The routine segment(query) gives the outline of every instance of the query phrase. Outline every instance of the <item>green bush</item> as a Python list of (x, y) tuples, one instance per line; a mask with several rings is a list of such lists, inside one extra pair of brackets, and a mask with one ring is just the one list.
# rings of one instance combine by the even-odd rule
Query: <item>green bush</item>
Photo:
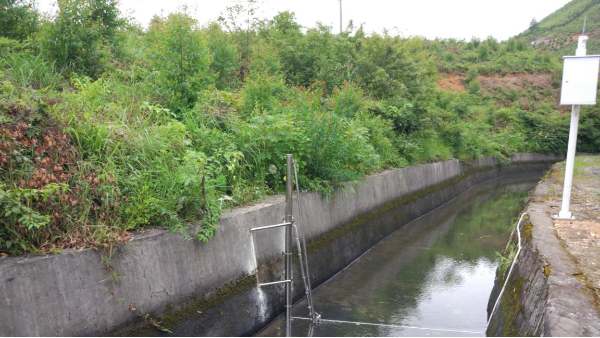
[(245, 83), (240, 91), (243, 109), (246, 114), (259, 114), (263, 112), (270, 112), (276, 109), (279, 98), (285, 94), (286, 90), (285, 81), (280, 71), (280, 64), (277, 56), (272, 47), (266, 44), (262, 44), (256, 47), (255, 53), (249, 67), (249, 73)]
[(476, 80), (472, 80), (474, 81), (470, 81), (467, 87), (468, 92), (471, 94), (477, 94), (481, 88), (481, 84)]
[(124, 23), (120, 16), (117, 0), (61, 0), (58, 15), (53, 21), (44, 23), (38, 38), (45, 56), (48, 60), (54, 60), (58, 68), (67, 68), (72, 71), (79, 72), (91, 76), (98, 76), (106, 67), (112, 54), (111, 47), (118, 42), (117, 33)]
[(193, 107), (197, 100), (199, 91), (205, 89), (213, 83), (214, 79), (210, 71), (211, 57), (207, 43), (202, 33), (198, 28), (196, 20), (185, 13), (174, 13), (165, 18), (154, 17), (147, 35), (148, 42), (150, 46), (148, 50), (148, 60), (152, 70), (150, 81), (154, 84), (157, 91), (157, 95), (162, 99), (163, 105), (175, 111), (180, 112), (185, 109)]
[(33, 35), (37, 30), (38, 26), (39, 14), (35, 11), (34, 6), (35, 2), (31, 0), (0, 0), (0, 36), (2, 37), (19, 40), (23, 40)]
[(226, 89), (230, 89), (236, 86), (238, 82), (238, 71), (240, 67), (240, 56), (230, 36), (222, 30), (219, 24), (215, 23), (211, 23), (205, 30), (205, 34), (208, 39), (208, 44), (212, 57), (210, 68), (215, 77), (215, 87), (220, 90)]

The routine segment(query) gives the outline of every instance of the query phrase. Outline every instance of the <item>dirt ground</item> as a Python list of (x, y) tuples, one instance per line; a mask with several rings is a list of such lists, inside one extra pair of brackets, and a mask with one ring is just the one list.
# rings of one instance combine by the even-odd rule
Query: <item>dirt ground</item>
[[(581, 270), (577, 277), (595, 291), (596, 295), (600, 295), (600, 156), (583, 155), (576, 157), (570, 212), (574, 215), (574, 220), (554, 220), (554, 226), (557, 234), (566, 249), (572, 256)], [(561, 207), (565, 162), (555, 165), (551, 174), (554, 180), (548, 199), (553, 215), (557, 215)]]
[[(537, 73), (533, 74), (525, 73), (515, 73), (517, 74), (493, 75), (480, 75), (476, 78), (481, 84), (484, 91), (488, 92), (497, 88), (503, 88), (509, 90), (513, 89), (521, 92), (528, 88), (532, 88), (536, 90), (542, 90), (546, 88), (552, 88), (552, 77), (551, 73)], [(464, 84), (466, 76), (457, 74), (446, 73), (440, 75), (440, 79), (436, 82), (436, 86), (441, 89), (453, 92), (463, 92), (467, 90)]]

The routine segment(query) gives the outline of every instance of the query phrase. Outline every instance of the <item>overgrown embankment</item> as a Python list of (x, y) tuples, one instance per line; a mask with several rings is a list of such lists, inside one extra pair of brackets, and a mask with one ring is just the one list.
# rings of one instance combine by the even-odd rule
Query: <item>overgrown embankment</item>
[[(221, 212), (282, 191), (285, 179), (284, 155), (292, 152), (297, 160), (301, 187), (331, 193), (334, 188), (383, 170), (455, 158), (467, 160), (487, 155), (505, 159), (518, 152), (559, 153), (566, 148), (568, 116), (556, 107), (554, 82), (525, 83), (518, 90), (490, 89), (482, 75), (530, 72), (556, 75), (561, 62), (550, 54), (532, 50), (523, 40), (427, 40), (382, 34), (367, 35), (361, 28), (349, 27), (339, 35), (323, 24), (309, 29), (298, 24), (293, 13), (282, 12), (269, 19), (239, 23), (257, 8), (229, 7), (227, 18), (201, 25), (186, 11), (155, 17), (147, 29), (125, 19), (115, 1), (63, 0), (57, 13), (42, 18), (27, 1), (12, 2), (0, 15), (0, 22), (8, 23), (0, 33), (0, 102), (0, 256), (50, 252), (93, 246), (109, 258), (116, 244), (128, 240), (133, 233), (156, 227), (185, 232), (193, 221), (201, 220), (203, 224), (185, 238), (212, 239)], [(599, 110), (582, 109), (581, 150), (598, 150)], [(439, 70), (463, 75), (466, 92), (453, 92), (436, 88)]]
[[(280, 280), (283, 270), (278, 260), (283, 252), (282, 228), (251, 235), (250, 228), (279, 223), (285, 211), (285, 197), (277, 194), (250, 206), (235, 209), (222, 215), (214, 239), (205, 243), (188, 240), (164, 230), (154, 229), (134, 235), (134, 240), (119, 246), (110, 259), (93, 250), (67, 250), (61, 255), (32, 255), (0, 258), (0, 333), (4, 335), (93, 335), (106, 334), (128, 325), (137, 324), (121, 333), (128, 335), (159, 335), (168, 330), (180, 335), (236, 336), (255, 333), (280, 313), (283, 307), (282, 287), (257, 288), (256, 282)], [(306, 227), (313, 285), (318, 285), (345, 267), (376, 243), (403, 225), (452, 199), (473, 185), (503, 176), (519, 174), (538, 175), (560, 157), (535, 154), (519, 154), (511, 157), (511, 164), (488, 157), (468, 163), (452, 160), (387, 171), (369, 177), (351, 187), (355, 192), (339, 189), (330, 197), (317, 192), (302, 193), (302, 215), (294, 214)], [(296, 300), (303, 296), (300, 279), (295, 279)], [(385, 221), (379, 221), (379, 216), (393, 209), (394, 213)], [(41, 285), (38, 280), (52, 280)], [(197, 231), (197, 223), (190, 233)]]
[[(564, 163), (557, 164), (538, 186), (532, 196), (526, 209), (527, 216), (521, 227), (521, 234), (523, 238), (523, 247), (512, 275), (490, 323), (487, 334), (493, 336), (595, 336), (600, 335), (598, 291), (600, 257), (598, 253), (600, 246), (598, 239), (600, 226), (598, 215), (598, 192), (597, 187), (600, 183), (598, 172), (600, 168), (597, 156), (578, 156), (576, 162), (571, 209), (575, 217), (573, 221), (553, 220), (551, 215), (556, 215), (560, 210), (564, 172)], [(514, 232), (504, 254), (509, 260), (499, 268), (494, 289), (489, 303), (488, 312), (492, 310), (508, 271), (508, 267), (517, 250), (517, 236)]]

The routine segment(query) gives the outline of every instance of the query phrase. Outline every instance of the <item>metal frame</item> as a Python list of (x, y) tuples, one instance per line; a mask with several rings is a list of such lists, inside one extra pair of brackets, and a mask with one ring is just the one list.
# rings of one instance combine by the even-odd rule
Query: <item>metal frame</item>
[[(285, 284), (285, 309), (286, 337), (290, 337), (291, 333), (293, 284), (292, 267), (293, 241), (296, 242), (301, 273), (307, 299), (308, 307), (310, 316), (315, 324), (320, 323), (320, 316), (315, 312), (312, 300), (312, 290), (309, 277), (308, 260), (306, 249), (306, 243), (304, 234), (302, 232), (302, 243), (301, 245), (298, 227), (296, 225), (293, 216), (293, 196), (294, 180), (296, 184), (298, 207), (298, 212), (301, 213), (300, 204), (299, 188), (296, 165), (292, 154), (286, 155), (286, 164), (287, 168), (286, 177), (286, 194), (285, 215), (283, 223), (273, 225), (250, 228), (250, 234), (256, 231), (271, 229), (281, 227), (285, 227), (284, 243), (284, 254), (285, 258), (284, 275), (284, 280), (257, 284), (260, 287)], [(313, 324), (310, 329), (312, 332)]]

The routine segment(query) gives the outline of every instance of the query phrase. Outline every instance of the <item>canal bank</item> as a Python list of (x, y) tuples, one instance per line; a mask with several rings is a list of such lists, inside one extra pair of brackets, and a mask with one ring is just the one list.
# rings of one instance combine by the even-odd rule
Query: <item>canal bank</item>
[[(502, 296), (491, 318), (487, 332), (488, 336), (600, 336), (599, 294), (600, 280), (600, 179), (600, 158), (589, 156), (577, 157), (573, 188), (572, 209), (575, 219), (571, 221), (554, 220), (552, 216), (558, 214), (560, 207), (564, 168), (564, 163), (555, 165), (533, 192), (525, 210), (526, 214), (520, 226), (522, 248)], [(488, 305), (488, 315), (492, 311), (508, 272), (507, 264), (497, 271), (494, 289)], [(503, 255), (512, 259), (517, 250), (518, 234), (514, 231)]]
[[(282, 243), (280, 230), (269, 231), (253, 239), (250, 235), (250, 227), (280, 223), (283, 216), (284, 196), (272, 196), (251, 206), (236, 209), (222, 215), (219, 228), (213, 240), (207, 243), (185, 240), (182, 236), (157, 229), (137, 235), (133, 241), (121, 247), (111, 258), (112, 272), (102, 267), (100, 254), (94, 250), (66, 251), (61, 255), (9, 257), (0, 259), (0, 301), (0, 334), (29, 336), (122, 334), (129, 335), (163, 335), (170, 331), (180, 335), (208, 335), (217, 336), (254, 334), (283, 311), (283, 290), (279, 287), (258, 289), (257, 282), (280, 279)], [(489, 158), (466, 163), (453, 160), (394, 170), (371, 176), (346, 190), (340, 190), (328, 198), (313, 192), (302, 195), (303, 214), (296, 217), (298, 221), (308, 225), (309, 253), (313, 285), (322, 284), (379, 241), (405, 224), (454, 198), (470, 187), (495, 178), (529, 172), (542, 172), (559, 157), (530, 154), (522, 154), (511, 157), (510, 164)], [(396, 221), (368, 227), (363, 226), (369, 221), (393, 209), (401, 210)], [(295, 284), (296, 299), (300, 298), (301, 285)]]
[[(540, 180), (540, 173), (530, 173), (503, 177), (474, 186), (447, 203), (403, 226), (371, 248), (342, 271), (323, 284), (313, 292), (313, 300), (322, 320), (321, 324), (312, 327), (315, 336), (484, 336), (487, 322), (486, 309), (490, 293), (494, 285), (494, 276), (498, 261), (497, 253), (502, 251), (510, 233), (511, 226), (527, 199), (529, 192)], [(310, 325), (306, 301), (304, 299), (293, 308), (292, 336), (308, 336)], [(285, 316), (281, 316), (258, 336), (285, 336)], [(395, 222), (402, 210), (393, 210), (371, 221), (370, 227), (385, 222)]]

